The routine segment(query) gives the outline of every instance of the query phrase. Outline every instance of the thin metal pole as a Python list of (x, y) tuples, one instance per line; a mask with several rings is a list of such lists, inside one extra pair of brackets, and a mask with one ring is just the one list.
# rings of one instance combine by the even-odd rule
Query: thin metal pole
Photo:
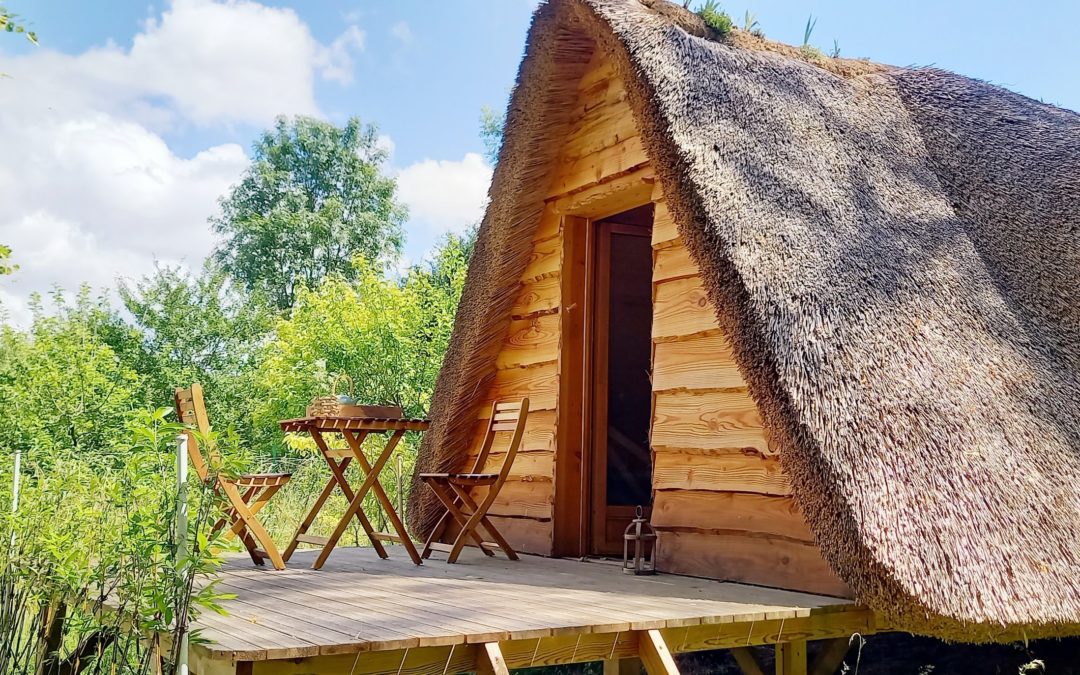
[[(21, 482), (21, 449), (15, 448), (13, 477), (12, 508), (12, 514), (17, 513), (19, 505), (20, 490)], [(10, 551), (14, 552), (16, 544), (16, 528), (13, 527), (11, 535), (10, 547)]]
[[(187, 554), (188, 506), (187, 481), (188, 469), (188, 434), (179, 434), (176, 439), (177, 483), (176, 538), (177, 566), (180, 567)], [(188, 665), (189, 639), (187, 629), (179, 635), (180, 643), (175, 671), (177, 675), (188, 675)]]
[(21, 476), (21, 450), (16, 448), (14, 459), (13, 493), (12, 510), (13, 513), (17, 512), (19, 504)]

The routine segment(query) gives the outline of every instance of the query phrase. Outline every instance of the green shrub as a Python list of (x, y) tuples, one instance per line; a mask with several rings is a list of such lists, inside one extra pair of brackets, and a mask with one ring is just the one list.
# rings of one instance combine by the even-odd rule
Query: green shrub
[(822, 51), (816, 47), (810, 44), (810, 39), (818, 20), (811, 14), (808, 18), (804, 31), (804, 39), (803, 43), (800, 47), (800, 51), (803, 57), (809, 61), (818, 61), (823, 59), (824, 55)]
[(729, 34), (733, 27), (733, 21), (729, 14), (722, 10), (717, 0), (706, 0), (706, 2), (698, 8), (697, 13), (707, 25), (720, 36), (725, 36)]
[[(0, 495), (5, 507), (0, 513), (0, 673), (15, 675), (77, 675), (82, 672), (118, 675), (150, 675), (157, 667), (159, 635), (178, 636), (201, 610), (222, 611), (214, 582), (208, 579), (221, 562), (211, 550), (223, 542), (208, 537), (209, 525), (222, 515), (220, 501), (197, 481), (189, 483), (189, 532), (175, 533), (177, 499), (174, 440), (182, 427), (166, 421), (167, 410), (134, 414), (125, 441), (117, 447), (125, 459), (112, 466), (94, 466), (75, 458), (59, 458), (44, 471), (34, 462), (24, 465), (18, 511), (8, 512), (13, 478), (10, 456), (0, 456)], [(171, 639), (174, 650), (164, 649), (160, 656), (163, 675), (173, 674), (179, 640)], [(185, 556), (177, 561), (181, 536), (185, 541)]]
[(811, 45), (802, 45), (799, 49), (804, 58), (809, 61), (818, 61), (823, 59), (825, 55), (819, 48)]

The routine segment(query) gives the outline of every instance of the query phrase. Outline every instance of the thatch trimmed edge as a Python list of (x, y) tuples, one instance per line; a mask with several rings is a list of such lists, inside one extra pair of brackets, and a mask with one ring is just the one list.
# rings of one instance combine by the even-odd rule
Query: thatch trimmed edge
[[(454, 470), (473, 437), (477, 408), (495, 373), (494, 360), (509, 330), (509, 313), (519, 289), (518, 281), (532, 253), (532, 238), (543, 210), (550, 171), (569, 122), (570, 108), (558, 103), (572, 100), (596, 43), (583, 32), (566, 4), (542, 4), (534, 16), (525, 53), (507, 111), (505, 133), (489, 192), (489, 207), (481, 224), (448, 349), (436, 383), (431, 409), (432, 427), (423, 440), (414, 475), (407, 516), (412, 530), (417, 536), (426, 536), (443, 513), (437, 500), (418, 482), (418, 473)], [(515, 200), (501, 199), (502, 194), (513, 194)]]

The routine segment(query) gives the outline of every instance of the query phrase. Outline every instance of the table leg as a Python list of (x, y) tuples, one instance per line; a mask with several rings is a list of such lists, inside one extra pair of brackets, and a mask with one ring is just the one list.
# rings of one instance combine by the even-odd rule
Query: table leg
[[(347, 528), (350, 521), (362, 508), (363, 500), (368, 492), (373, 486), (378, 484), (378, 476), (389, 458), (393, 448), (404, 432), (397, 430), (373, 465), (369, 465), (359, 448), (359, 442), (351, 433), (344, 432), (356, 458), (366, 472), (365, 480), (356, 491), (348, 508), (337, 526), (313, 564), (313, 569), (320, 569)], [(420, 561), (417, 554), (413, 561)], [(415, 555), (415, 546), (410, 549)]]
[(404, 525), (387, 495), (378, 481), (378, 474), (387, 461), (404, 434), (405, 430), (397, 430), (391, 435), (377, 460), (378, 470), (371, 468), (362, 452), (361, 446), (362, 438), (357, 438), (352, 432), (346, 431), (342, 433), (362, 468), (368, 472), (375, 471), (376, 479), (371, 487), (386, 512), (387, 516), (413, 561), (417, 565), (422, 564), (422, 560)]
[(298, 527), (288, 545), (282, 555), (283, 561), (288, 562), (292, 555), (298, 547), (299, 541), (299, 537), (307, 533), (309, 528), (316, 518), (322, 507), (333, 491), (336, 484), (336, 478), (331, 476), (305, 517)]
[[(306, 530), (313, 521), (323, 504), (332, 492), (334, 485), (340, 487), (347, 500), (351, 502), (355, 497), (344, 472), (353, 458), (345, 456), (339, 464), (331, 455), (330, 450), (321, 434), (318, 430), (312, 430), (311, 435), (332, 472), (332, 477), (323, 491), (302, 527)], [(373, 538), (374, 529), (361, 508), (355, 515), (377, 554), (384, 559), (389, 557), (381, 542)], [(290, 550), (295, 548), (295, 540), (290, 546)]]

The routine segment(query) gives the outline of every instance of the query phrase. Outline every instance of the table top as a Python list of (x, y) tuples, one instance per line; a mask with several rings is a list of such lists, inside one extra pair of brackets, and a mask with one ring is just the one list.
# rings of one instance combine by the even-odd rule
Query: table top
[(396, 417), (390, 418), (316, 416), (284, 420), (279, 422), (281, 429), (286, 432), (318, 431), (322, 432), (359, 431), (426, 431), (430, 425), (430, 419)]

